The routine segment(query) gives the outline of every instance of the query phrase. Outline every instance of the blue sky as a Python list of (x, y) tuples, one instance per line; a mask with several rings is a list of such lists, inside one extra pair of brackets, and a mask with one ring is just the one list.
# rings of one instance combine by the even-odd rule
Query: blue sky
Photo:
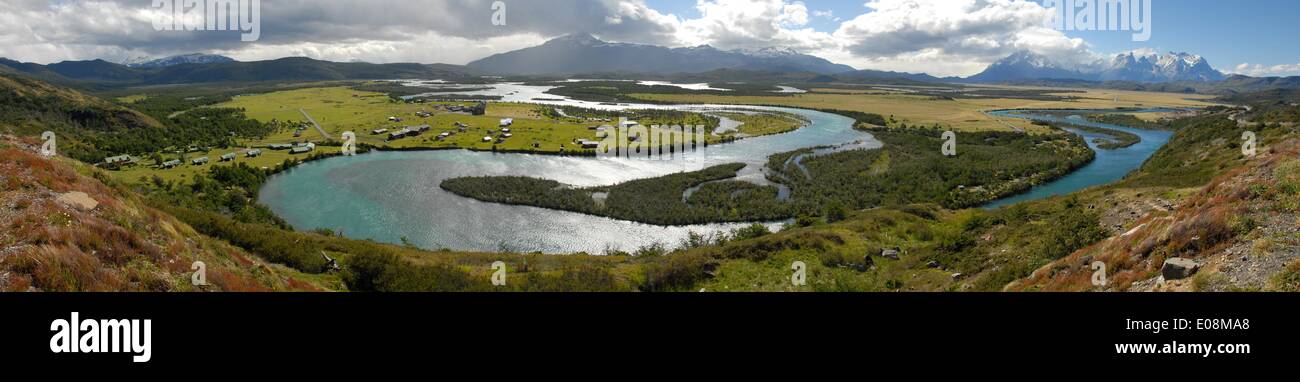
[[(1300, 66), (1300, 17), (1300, 0), (1152, 0), (1152, 12), (1154, 16), (1151, 40), (1144, 42), (1133, 42), (1129, 32), (1104, 31), (1066, 31), (1066, 36), (1084, 39), (1098, 52), (1107, 54), (1147, 48), (1161, 52), (1176, 51), (1202, 55), (1220, 70), (1228, 71), (1243, 63), (1257, 64), (1269, 66), (1286, 64)], [(839, 28), (841, 22), (871, 11), (865, 6), (866, 0), (802, 0), (810, 12), (830, 11), (833, 17), (811, 17), (808, 26), (822, 32), (831, 33)], [(699, 18), (695, 0), (646, 0), (647, 5), (664, 13), (670, 13), (687, 18)]]

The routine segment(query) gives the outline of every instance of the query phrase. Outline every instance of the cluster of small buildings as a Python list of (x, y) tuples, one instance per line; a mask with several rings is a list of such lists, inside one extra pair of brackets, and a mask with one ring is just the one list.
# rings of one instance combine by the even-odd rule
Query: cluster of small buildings
[[(432, 128), (428, 125), (419, 125), (417, 126), (408, 126), (396, 131), (388, 132), (388, 141), (392, 141), (408, 137), (418, 136), (430, 130)], [(378, 133), (382, 135), (382, 132)]]
[[(179, 159), (173, 159), (161, 163), (159, 167), (163, 169), (171, 169), (180, 166), (183, 162)], [(224, 153), (219, 158), (219, 162), (232, 162), (237, 160), (239, 156), (236, 152)], [(195, 158), (190, 160), (191, 165), (196, 166), (202, 166), (210, 163), (210, 158), (206, 156)], [(251, 149), (244, 152), (245, 157), (249, 158), (253, 158), (261, 156), (263, 152), (261, 149)], [(111, 161), (119, 163), (124, 156), (106, 158), (106, 163)], [(292, 148), (292, 145), (282, 145)]]
[(290, 149), (290, 154), (301, 154), (310, 152), (315, 150), (315, 144), (310, 142), (302, 143)]
[(449, 111), (449, 112), (466, 113), (473, 115), (484, 115), (486, 112), (487, 103), (482, 101), (481, 101), (472, 106), (450, 105), (438, 105), (439, 108)]
[(596, 149), (599, 147), (600, 141), (597, 141), (580, 139), (575, 141), (575, 143), (584, 149)]
[(135, 162), (133, 158), (128, 155), (120, 155), (105, 158), (103, 163), (101, 165), (106, 168), (113, 169), (117, 169), (121, 167), (129, 165)]
[[(269, 150), (278, 151), (288, 150), (292, 154), (300, 154), (314, 151), (315, 147), (315, 144), (310, 142), (303, 142), (305, 143), (293, 144), (272, 144), (268, 146)], [(248, 153), (248, 157), (261, 156), (261, 150), (255, 150)]]
[[(109, 169), (116, 169), (137, 163), (139, 159), (126, 155), (106, 157), (103, 162), (98, 165)], [(171, 169), (181, 166), (183, 163), (182, 159), (173, 159), (159, 163), (158, 167), (162, 169)], [(210, 158), (206, 156), (190, 159), (191, 165), (198, 166), (206, 165), (210, 162)], [(234, 152), (222, 154), (219, 158), (220, 162), (231, 162), (237, 160), (238, 154)], [(258, 157), (262, 154), (262, 150), (258, 149), (253, 149), (245, 152), (246, 157), (251, 158)], [(186, 150), (179, 150), (178, 152), (195, 152), (193, 147)]]

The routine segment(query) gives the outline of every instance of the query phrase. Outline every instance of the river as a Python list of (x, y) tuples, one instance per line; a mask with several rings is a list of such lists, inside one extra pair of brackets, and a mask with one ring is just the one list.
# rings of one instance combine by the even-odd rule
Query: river
[[(350, 157), (339, 157), (306, 163), (271, 178), (260, 193), (259, 200), (299, 230), (327, 228), (351, 238), (410, 244), (430, 250), (445, 249), (464, 251), (509, 251), (606, 254), (611, 250), (631, 251), (654, 242), (674, 247), (691, 233), (708, 234), (734, 230), (747, 224), (714, 224), (668, 227), (650, 225), (556, 210), (482, 202), (445, 192), (438, 185), (445, 179), (468, 176), (525, 176), (545, 178), (580, 187), (606, 185), (737, 162), (748, 164), (738, 179), (767, 185), (762, 169), (770, 155), (809, 147), (840, 146), (856, 149), (873, 149), (881, 146), (870, 134), (852, 128), (854, 120), (836, 114), (789, 108), (711, 105), (614, 105), (568, 99), (544, 93), (550, 88), (517, 84), (493, 84), (491, 89), (469, 94), (496, 95), (512, 101), (606, 109), (666, 108), (697, 111), (738, 110), (778, 111), (800, 115), (809, 121), (805, 127), (785, 134), (743, 139), (736, 142), (711, 146), (706, 154), (691, 159), (651, 160), (479, 152), (462, 150), (376, 152)], [(1094, 177), (1108, 182), (1123, 176), (1168, 139), (1167, 133), (1121, 128), (1143, 136), (1143, 142), (1130, 148), (1098, 153), (1098, 160), (1071, 175), (1021, 195), (991, 204), (998, 205), (1036, 198), (1098, 184)], [(783, 223), (771, 222), (765, 224), (774, 229)]]

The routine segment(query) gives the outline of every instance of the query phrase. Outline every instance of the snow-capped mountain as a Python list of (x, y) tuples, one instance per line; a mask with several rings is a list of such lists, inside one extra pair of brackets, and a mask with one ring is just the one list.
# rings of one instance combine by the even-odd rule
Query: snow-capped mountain
[(836, 64), (818, 57), (802, 54), (790, 49), (773, 48), (738, 50), (722, 50), (706, 45), (682, 48), (670, 48), (651, 45), (605, 42), (587, 34), (575, 34), (554, 39), (538, 46), (495, 55), (469, 63), (467, 67), (488, 73), (526, 75), (553, 74), (571, 74), (605, 72), (652, 73), (699, 73), (721, 69), (737, 69), (779, 72), (812, 72), (822, 74), (831, 74), (852, 71), (852, 67)]
[(1020, 51), (992, 64), (984, 71), (967, 79), (974, 82), (988, 82), (993, 83), (1020, 80), (1037, 79), (1054, 79), (1091, 80), (1095, 78), (1095, 73), (1090, 73), (1077, 69), (1067, 69), (1068, 65), (1057, 62), (1043, 55), (1027, 51)]
[(1101, 74), (1100, 79), (1107, 81), (1166, 82), (1173, 81), (1219, 81), (1225, 78), (1222, 73), (1212, 68), (1204, 58), (1198, 55), (1171, 52), (1164, 54), (1154, 54), (1140, 55), (1133, 53), (1119, 54), (1112, 59), (1108, 67)]
[(1042, 55), (1022, 50), (992, 64), (983, 72), (967, 79), (976, 82), (1002, 82), (1019, 80), (1040, 79), (1102, 81), (1125, 81), (1154, 83), (1180, 81), (1210, 82), (1223, 80), (1226, 76), (1213, 68), (1202, 56), (1185, 53), (1141, 54), (1131, 52), (1116, 55), (1108, 61), (1070, 65), (1054, 61)]
[(225, 56), (194, 53), (192, 54), (179, 55), (159, 59), (149, 60), (141, 59), (129, 60), (123, 64), (131, 68), (146, 69), (160, 68), (183, 64), (205, 64), (235, 62), (235, 60)]

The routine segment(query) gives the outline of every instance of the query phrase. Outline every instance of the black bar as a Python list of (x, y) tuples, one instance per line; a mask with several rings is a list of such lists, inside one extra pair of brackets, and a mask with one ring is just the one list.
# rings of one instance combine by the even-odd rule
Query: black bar
[[(850, 362), (859, 357), (943, 361), (947, 360), (1136, 361), (1209, 362), (1293, 358), (1297, 336), (1291, 311), (1299, 299), (1293, 294), (720, 294), (281, 294), (0, 294), (0, 325), (5, 359), (21, 364), (94, 365), (128, 368), (189, 368), (227, 361), (247, 365), (318, 364), (358, 367), (371, 362), (417, 366), (436, 353), (439, 363), (460, 365), (490, 362), (519, 355), (527, 356), (511, 362), (556, 362), (575, 358), (630, 363), (642, 356), (703, 353), (732, 355), (745, 359), (806, 359), (817, 362)], [(133, 362), (130, 354), (54, 354), (50, 349), (52, 321), (69, 318), (74, 311), (83, 319), (151, 319), (152, 359), (140, 365)], [(1249, 354), (1175, 355), (1116, 355), (1115, 345), (1126, 343), (1174, 343), (1250, 344)], [(1126, 329), (1127, 320), (1171, 320), (1248, 322), (1249, 328), (1160, 331)]]

